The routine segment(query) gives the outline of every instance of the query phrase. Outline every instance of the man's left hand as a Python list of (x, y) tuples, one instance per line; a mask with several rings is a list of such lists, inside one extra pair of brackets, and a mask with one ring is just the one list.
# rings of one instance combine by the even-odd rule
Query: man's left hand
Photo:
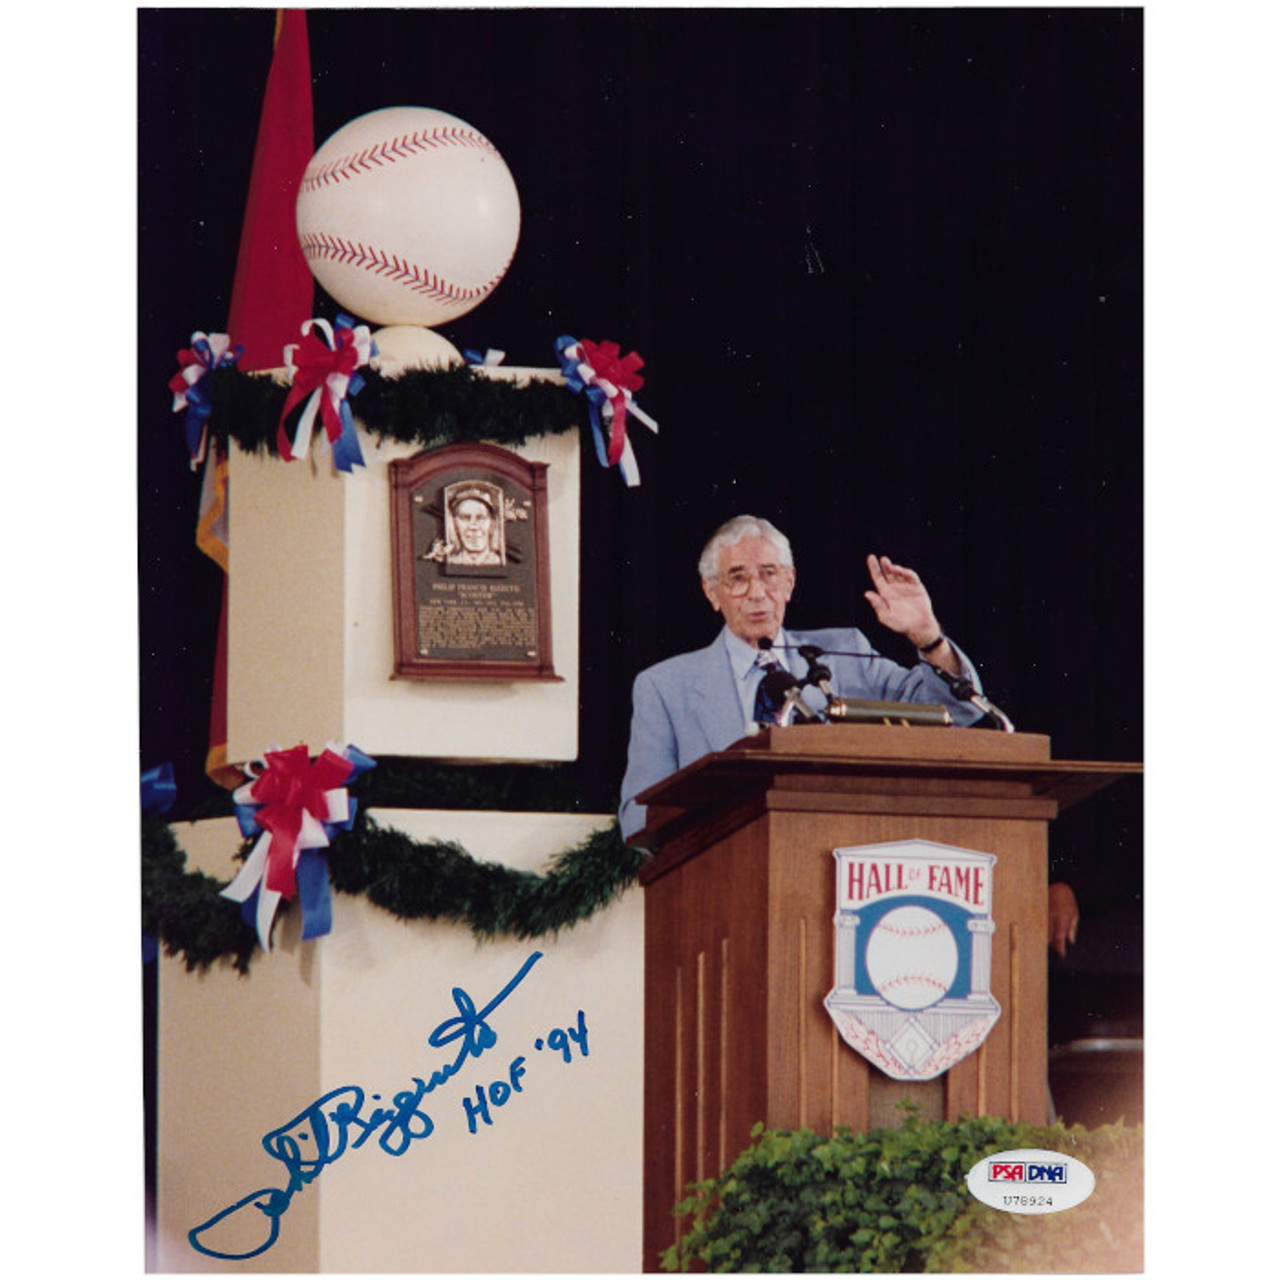
[(886, 556), (868, 555), (867, 564), (875, 589), (864, 592), (880, 623), (890, 630), (903, 635), (918, 648), (930, 643), (942, 633), (934, 614), (929, 596), (917, 573), (912, 569), (895, 564)]

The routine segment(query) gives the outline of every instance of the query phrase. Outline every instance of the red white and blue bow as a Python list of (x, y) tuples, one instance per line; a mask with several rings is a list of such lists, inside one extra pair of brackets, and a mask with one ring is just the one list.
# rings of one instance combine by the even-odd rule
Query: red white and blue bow
[(143, 772), (140, 781), (140, 793), (142, 814), (162, 814), (172, 808), (176, 801), (176, 785), (173, 766), (169, 761)]
[(191, 347), (179, 351), (177, 357), (180, 368), (168, 385), (174, 396), (173, 412), (185, 411), (184, 431), (193, 471), (203, 462), (207, 453), (208, 422), (212, 409), (210, 390), (205, 380), (207, 374), (215, 369), (233, 366), (243, 353), (243, 346), (231, 347), (228, 334), (207, 334), (198, 331), (192, 334)]
[(271, 930), (279, 902), (298, 896), (302, 907), (303, 939), (326, 935), (331, 929), (331, 897), (327, 866), (320, 850), (328, 847), (333, 833), (353, 827), (357, 807), (345, 785), (374, 766), (375, 762), (354, 747), (329, 744), (313, 763), (304, 744), (286, 751), (268, 751), (263, 762), (248, 767), (252, 779), (232, 793), (237, 817), (245, 837), (260, 836), (239, 874), (220, 894), (239, 903), (246, 922), (255, 926), (263, 949), (269, 951)]
[(626, 420), (628, 412), (656, 433), (659, 425), (636, 406), (632, 393), (643, 387), (644, 381), (638, 371), (645, 365), (640, 356), (633, 351), (623, 358), (619, 344), (608, 341), (599, 344), (562, 335), (556, 342), (556, 352), (569, 389), (586, 395), (597, 455), (602, 467), (617, 465), (628, 487), (639, 486), (639, 471), (626, 430)]
[[(349, 399), (364, 387), (364, 380), (356, 371), (378, 353), (367, 325), (355, 325), (351, 318), (340, 314), (332, 327), (325, 319), (314, 318), (302, 324), (303, 341), (284, 347), (284, 359), (291, 387), (278, 424), (277, 443), (281, 457), (287, 461), (305, 457), (309, 449), (314, 423), (318, 413), (324, 426), (337, 470), (350, 472), (355, 465), (364, 465)], [(287, 417), (306, 401), (292, 437), (285, 427)]]

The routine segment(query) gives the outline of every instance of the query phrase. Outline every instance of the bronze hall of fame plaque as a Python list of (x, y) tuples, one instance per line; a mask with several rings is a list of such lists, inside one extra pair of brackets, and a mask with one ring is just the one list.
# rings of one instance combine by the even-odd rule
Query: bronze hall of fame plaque
[(509, 680), (558, 680), (552, 660), (546, 464), (528, 461), (498, 446), (479, 443), (449, 446), (390, 463), (396, 677)]

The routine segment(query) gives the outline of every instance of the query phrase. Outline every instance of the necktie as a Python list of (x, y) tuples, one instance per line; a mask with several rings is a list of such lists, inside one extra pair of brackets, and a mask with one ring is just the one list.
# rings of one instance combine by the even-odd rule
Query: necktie
[(796, 682), (781, 664), (776, 655), (767, 650), (762, 650), (757, 656), (755, 663), (763, 672), (757, 686), (752, 720), (758, 724), (777, 725), (787, 690)]

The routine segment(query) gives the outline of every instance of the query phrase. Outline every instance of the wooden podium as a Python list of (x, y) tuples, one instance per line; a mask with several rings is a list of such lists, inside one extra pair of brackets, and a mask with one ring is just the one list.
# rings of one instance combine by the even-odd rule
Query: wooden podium
[[(631, 841), (656, 853), (640, 874), (645, 893), (645, 1270), (656, 1272), (661, 1251), (676, 1240), (674, 1208), (690, 1182), (718, 1174), (749, 1143), (752, 1126), (859, 1130), (896, 1123), (896, 1102), (912, 1099), (928, 1119), (992, 1113), (1030, 1122), (1047, 1122), (1047, 824), (1064, 808), (1140, 765), (1051, 760), (1046, 736), (939, 727), (829, 724), (765, 730), (687, 767), (643, 794), (649, 825)], [(941, 1076), (927, 1081), (891, 1079), (845, 1043), (824, 1006), (834, 973), (835, 848), (913, 840), (928, 841), (994, 855), (990, 985), (1002, 1013), (980, 1047)]]

